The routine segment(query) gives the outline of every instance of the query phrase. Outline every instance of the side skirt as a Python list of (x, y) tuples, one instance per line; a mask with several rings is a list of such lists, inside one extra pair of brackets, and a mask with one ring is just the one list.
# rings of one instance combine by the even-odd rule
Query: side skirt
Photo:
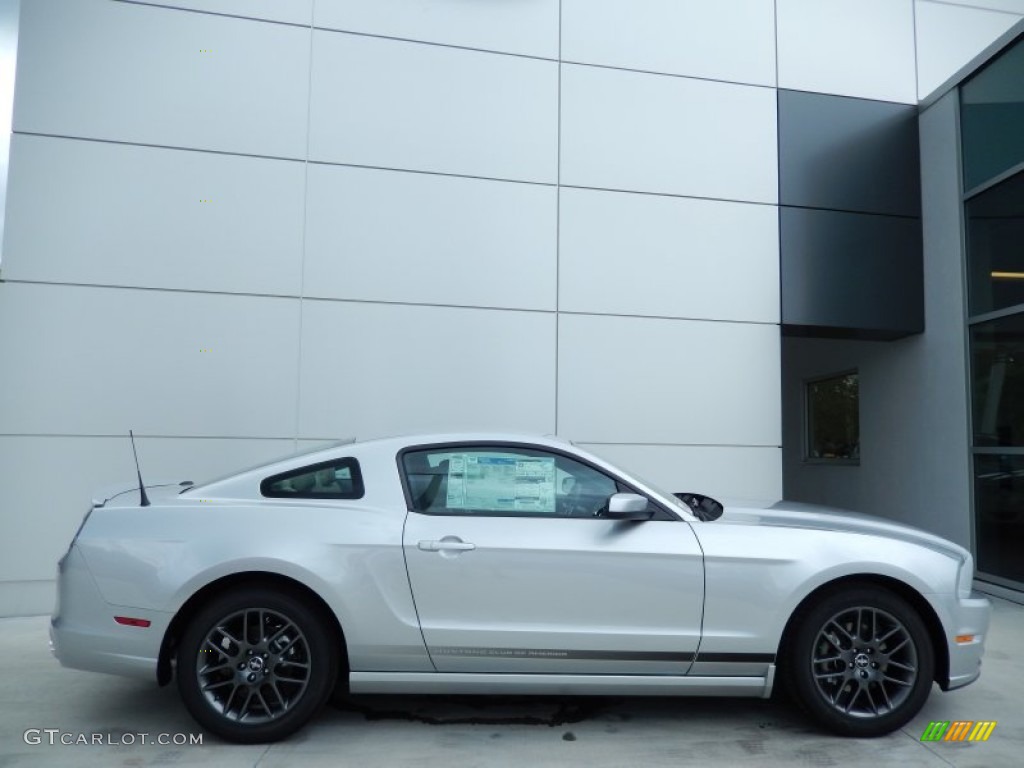
[(647, 676), (635, 675), (529, 674), (380, 672), (349, 672), (349, 690), (353, 693), (399, 694), (463, 694), (594, 695), (770, 697), (776, 667), (770, 664), (767, 676), (734, 677)]

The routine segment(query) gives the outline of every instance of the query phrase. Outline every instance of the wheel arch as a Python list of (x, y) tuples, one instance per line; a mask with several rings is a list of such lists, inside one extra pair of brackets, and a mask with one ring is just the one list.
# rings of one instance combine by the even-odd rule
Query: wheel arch
[(918, 613), (924, 623), (932, 643), (935, 662), (934, 681), (945, 689), (949, 679), (949, 650), (942, 624), (935, 610), (925, 597), (913, 587), (898, 579), (878, 574), (862, 573), (840, 577), (819, 586), (803, 598), (791, 614), (781, 636), (776, 658), (782, 667), (787, 663), (789, 646), (793, 641), (802, 617), (815, 602), (828, 595), (856, 586), (871, 586), (883, 588), (906, 600)]
[(157, 663), (157, 681), (160, 686), (166, 686), (173, 677), (172, 663), (179, 639), (193, 617), (211, 599), (238, 587), (250, 587), (257, 585), (286, 592), (306, 600), (321, 616), (329, 632), (337, 643), (340, 679), (348, 673), (348, 655), (345, 635), (336, 614), (316, 591), (305, 584), (291, 577), (267, 571), (246, 571), (227, 575), (208, 583), (191, 595), (179, 609), (170, 622), (162, 640)]

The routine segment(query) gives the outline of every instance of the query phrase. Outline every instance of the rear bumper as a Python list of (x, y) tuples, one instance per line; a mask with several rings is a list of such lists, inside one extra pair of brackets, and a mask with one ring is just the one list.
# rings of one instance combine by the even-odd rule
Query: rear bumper
[[(948, 621), (944, 622), (947, 633), (947, 640), (949, 651), (949, 675), (947, 681), (939, 681), (943, 690), (951, 690), (962, 687), (976, 680), (980, 675), (985, 642), (990, 622), (991, 605), (988, 599), (979, 593), (972, 593), (968, 599), (959, 598), (952, 602)], [(968, 643), (956, 643), (954, 638), (961, 635), (973, 635), (975, 639)]]
[[(103, 599), (77, 546), (73, 546), (58, 565), (57, 602), (49, 630), (51, 652), (63, 666), (155, 681), (157, 677), (157, 660), (162, 639), (171, 618), (170, 614), (111, 605)], [(151, 622), (149, 627), (124, 626), (114, 621), (115, 615), (145, 619)]]

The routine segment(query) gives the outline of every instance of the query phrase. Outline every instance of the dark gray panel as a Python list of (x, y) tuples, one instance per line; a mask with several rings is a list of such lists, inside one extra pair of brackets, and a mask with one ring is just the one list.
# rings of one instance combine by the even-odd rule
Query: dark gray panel
[(785, 90), (778, 90), (780, 204), (785, 205), (907, 216), (920, 216), (919, 138), (916, 107), (870, 100)]
[(783, 330), (795, 335), (841, 336), (864, 338), (894, 338), (924, 331), (921, 223), (919, 219), (783, 207), (780, 211), (780, 233)]

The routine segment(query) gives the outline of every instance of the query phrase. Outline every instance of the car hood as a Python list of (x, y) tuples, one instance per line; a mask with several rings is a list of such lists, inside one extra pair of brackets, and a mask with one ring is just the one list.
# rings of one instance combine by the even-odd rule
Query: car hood
[(727, 507), (719, 520), (727, 523), (772, 526), (808, 528), (819, 530), (843, 532), (881, 536), (917, 544), (945, 553), (954, 558), (969, 559), (968, 551), (955, 543), (931, 533), (881, 517), (845, 510), (795, 502), (783, 501), (764, 508), (733, 506)]

